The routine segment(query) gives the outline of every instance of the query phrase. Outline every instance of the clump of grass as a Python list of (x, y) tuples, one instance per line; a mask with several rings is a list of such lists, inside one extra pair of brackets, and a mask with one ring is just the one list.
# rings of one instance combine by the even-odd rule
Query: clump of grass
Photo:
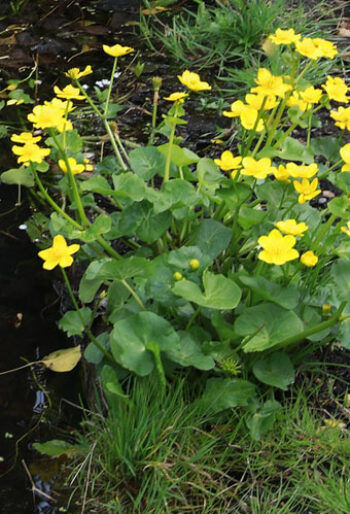
[(160, 28), (155, 25), (150, 26), (148, 21), (143, 17), (141, 21), (141, 33), (149, 40), (158, 39), (172, 56), (186, 65), (196, 65), (200, 67), (208, 67), (214, 64), (221, 70), (226, 62), (242, 61), (246, 67), (250, 61), (250, 55), (252, 48), (258, 48), (264, 35), (274, 31), (276, 27), (276, 19), (281, 16), (285, 8), (285, 0), (268, 1), (264, 0), (253, 0), (247, 3), (243, 0), (234, 0), (224, 1), (216, 0), (216, 6), (209, 6), (204, 2), (200, 2), (196, 11), (183, 8), (180, 14), (173, 16), (168, 23), (161, 23)]
[(116, 397), (108, 397), (109, 411), (107, 418), (92, 414), (83, 424), (82, 446), (90, 447), (80, 468), (79, 482), (84, 498), (84, 512), (102, 511), (109, 513), (148, 513), (199, 512), (205, 514), (228, 512), (261, 514), (270, 513), (310, 512), (328, 514), (349, 512), (350, 489), (346, 477), (350, 448), (347, 432), (338, 428), (325, 426), (316, 411), (308, 405), (310, 401), (301, 387), (296, 393), (295, 397), (284, 402), (285, 406), (280, 412), (274, 429), (261, 442), (251, 441), (244, 420), (239, 411), (228, 411), (219, 418), (214, 419), (205, 413), (199, 403), (190, 403), (191, 392), (187, 382), (177, 380), (162, 398), (154, 383), (147, 379), (137, 379), (129, 389), (130, 399), (126, 401)]

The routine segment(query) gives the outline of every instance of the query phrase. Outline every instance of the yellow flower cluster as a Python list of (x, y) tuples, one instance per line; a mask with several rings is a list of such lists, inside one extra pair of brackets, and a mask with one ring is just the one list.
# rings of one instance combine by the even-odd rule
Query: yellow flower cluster
[(73, 105), (71, 101), (63, 101), (58, 98), (54, 98), (50, 101), (45, 101), (43, 105), (38, 105), (34, 107), (32, 112), (28, 116), (28, 120), (33, 123), (34, 128), (40, 129), (55, 128), (60, 132), (72, 130), (73, 127), (71, 122), (66, 119), (66, 114), (73, 110)]
[(321, 38), (301, 38), (301, 35), (295, 33), (294, 29), (282, 30), (284, 29), (277, 29), (275, 34), (270, 35), (268, 39), (276, 45), (289, 45), (294, 44), (296, 50), (299, 54), (312, 60), (316, 60), (322, 57), (332, 59), (336, 56), (338, 52), (336, 46), (331, 42)]

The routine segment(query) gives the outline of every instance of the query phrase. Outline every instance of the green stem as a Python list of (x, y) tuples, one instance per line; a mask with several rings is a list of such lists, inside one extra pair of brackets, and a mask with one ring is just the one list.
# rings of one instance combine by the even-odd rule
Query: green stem
[[(127, 168), (122, 158), (116, 143), (115, 137), (113, 133), (105, 116), (106, 115), (102, 113), (95, 104), (90, 97), (82, 87), (80, 83), (76, 80), (75, 82), (79, 89), (95, 113), (103, 122), (107, 132), (115, 154), (117, 158), (119, 163), (124, 171), (128, 169)], [(107, 108), (108, 111), (108, 105)]]
[(54, 210), (67, 220), (72, 225), (80, 230), (84, 230), (84, 227), (71, 217), (62, 209), (58, 205), (51, 197), (47, 192), (44, 187), (33, 165), (31, 163), (31, 170), (33, 173), (36, 182), (40, 191), (43, 195), (46, 201), (52, 206)]
[(49, 129), (50, 134), (54, 141), (64, 161), (66, 166), (70, 184), (72, 189), (73, 195), (78, 211), (80, 221), (83, 226), (88, 227), (90, 223), (85, 213), (84, 209), (75, 179), (71, 169), (67, 155), (65, 151), (61, 146), (53, 129)]
[(113, 86), (114, 77), (116, 70), (118, 57), (115, 57), (113, 63), (111, 74), (110, 82), (107, 94), (106, 103), (105, 101), (104, 118), (105, 118), (108, 112), (108, 109), (110, 101), (111, 94)]
[[(164, 173), (163, 184), (165, 184), (169, 179), (170, 171), (172, 148), (174, 140), (176, 127), (176, 123), (174, 119), (169, 139), (168, 145), (168, 149)], [(178, 117), (177, 116), (177, 108), (175, 105), (174, 118)]]
[(327, 320), (320, 323), (293, 336), (288, 337), (270, 349), (273, 351), (287, 347), (300, 342), (312, 335), (322, 331), (335, 325), (339, 322), (343, 321), (342, 313), (347, 303), (345, 300), (340, 306), (336, 313), (332, 317)]
[(130, 293), (139, 305), (143, 310), (146, 310), (145, 306), (140, 298), (134, 290), (127, 282), (127, 281), (123, 279), (121, 282), (124, 286)]
[(88, 336), (90, 340), (105, 356), (108, 360), (114, 363), (115, 362), (112, 356), (94, 336), (89, 328), (85, 326), (85, 322), (80, 311), (80, 309), (74, 294), (68, 277), (65, 269), (61, 267), (61, 271), (68, 291), (73, 304), (81, 321), (83, 326), (84, 326), (84, 330)]

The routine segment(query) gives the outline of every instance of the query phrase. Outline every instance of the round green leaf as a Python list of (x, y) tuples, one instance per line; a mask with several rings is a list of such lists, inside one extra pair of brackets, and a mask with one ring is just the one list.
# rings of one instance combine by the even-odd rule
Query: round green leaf
[(151, 352), (146, 348), (149, 343), (156, 343), (159, 347), (160, 351), (169, 351), (175, 349), (179, 344), (179, 338), (171, 324), (159, 316), (151, 312), (142, 312), (135, 315), (130, 316), (115, 323), (110, 342), (113, 356), (120, 365), (142, 376), (148, 375), (154, 369), (154, 359)]
[(266, 384), (286, 390), (290, 384), (294, 382), (294, 367), (288, 355), (282, 352), (276, 352), (259, 359), (253, 366), (253, 372), (257, 379)]

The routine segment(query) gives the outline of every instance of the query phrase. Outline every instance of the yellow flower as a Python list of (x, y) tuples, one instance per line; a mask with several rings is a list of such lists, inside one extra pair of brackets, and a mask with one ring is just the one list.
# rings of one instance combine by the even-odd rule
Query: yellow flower
[(69, 78), (77, 80), (80, 78), (90, 74), (94, 72), (93, 71), (91, 67), (91, 65), (87, 65), (83, 71), (80, 71), (80, 69), (76, 67), (74, 68), (69, 69), (68, 72), (65, 73), (65, 76), (69, 77)]
[(24, 144), (31, 143), (36, 143), (42, 139), (42, 137), (40, 136), (33, 136), (33, 134), (29, 132), (23, 132), (19, 134), (13, 134), (11, 137), (11, 141), (18, 143)]
[(244, 128), (248, 130), (253, 130), (253, 128), (256, 132), (260, 132), (264, 129), (264, 125), (262, 120), (261, 119), (256, 123), (258, 117), (259, 111), (251, 107), (247, 107), (241, 112), (240, 119), (241, 123)]
[(311, 105), (302, 100), (300, 96), (300, 92), (296, 91), (293, 91), (292, 95), (287, 99), (287, 106), (291, 107), (296, 106), (303, 112), (310, 109)]
[(173, 275), (174, 280), (177, 281), (183, 280), (183, 275), (179, 272), (175, 272)]
[(273, 170), (273, 174), (277, 180), (284, 182), (290, 182), (289, 177), (290, 176), (288, 172), (284, 166), (283, 165), (279, 165), (278, 168), (274, 167)]
[(270, 158), (264, 158), (257, 160), (252, 157), (244, 157), (242, 162), (243, 164), (243, 168), (241, 171), (241, 175), (252, 176), (257, 179), (265, 179), (268, 175), (273, 173), (275, 169), (271, 166), (271, 162)]
[(322, 90), (320, 89), (316, 89), (312, 86), (299, 93), (302, 100), (308, 104), (312, 104), (317, 103), (319, 102), (322, 95)]
[(313, 40), (315, 45), (318, 49), (321, 57), (332, 59), (339, 53), (335, 44), (331, 42), (321, 38), (316, 38)]
[(37, 144), (33, 143), (27, 143), (22, 146), (13, 146), (12, 151), (15, 155), (19, 156), (17, 160), (18, 164), (22, 163), (26, 166), (29, 166), (31, 162), (41, 163), (44, 159), (46, 157), (50, 154), (50, 149), (46, 148), (40, 148)]
[(235, 157), (234, 156), (231, 151), (226, 151), (222, 152), (220, 159), (214, 159), (214, 161), (223, 171), (227, 171), (236, 169), (240, 167), (242, 159), (243, 158), (239, 156)]
[[(64, 117), (64, 112), (59, 108), (47, 102), (47, 105), (39, 105), (35, 106), (32, 112), (28, 116), (28, 120), (32, 122), (34, 127), (42, 129), (51, 128), (56, 128), (60, 131), (62, 131), (64, 127), (65, 123)], [(65, 128), (69, 131), (68, 126), (70, 122), (67, 122), (67, 127)]]
[(341, 106), (340, 106), (337, 111), (331, 111), (330, 115), (332, 119), (336, 120), (335, 121), (335, 125), (342, 129), (345, 129), (350, 130), (350, 107), (345, 108)]
[(309, 179), (303, 178), (301, 182), (295, 181), (293, 183), (295, 189), (299, 194), (298, 201), (301, 205), (312, 199), (321, 193), (321, 190), (317, 189), (318, 185), (318, 179), (316, 178), (309, 182)]
[(38, 256), (45, 261), (42, 267), (47, 270), (52, 270), (58, 265), (63, 268), (71, 266), (73, 262), (73, 258), (71, 255), (77, 252), (80, 248), (80, 244), (75, 244), (68, 246), (65, 239), (62, 235), (56, 235), (53, 240), (53, 245), (49, 248), (38, 253)]
[(342, 226), (340, 230), (349, 236), (350, 236), (350, 222), (349, 220), (346, 224), (346, 226)]
[(259, 245), (264, 249), (258, 253), (258, 259), (270, 264), (282, 265), (290, 261), (298, 258), (299, 254), (297, 250), (293, 248), (296, 242), (295, 236), (289, 235), (283, 236), (277, 229), (273, 229), (268, 235), (261, 236), (258, 240)]
[(46, 106), (50, 106), (57, 109), (59, 112), (60, 110), (63, 116), (66, 112), (69, 113), (76, 109), (75, 108), (70, 100), (62, 100), (58, 98), (54, 97), (51, 101), (45, 101), (44, 104)]
[(180, 92), (174, 92), (167, 97), (163, 97), (165, 100), (173, 102), (179, 101), (177, 102), (183, 103), (185, 98), (189, 96), (189, 94), (188, 93)]
[(267, 96), (255, 94), (248, 94), (245, 96), (245, 100), (247, 103), (247, 105), (257, 110), (259, 110), (263, 107), (261, 106), (264, 105), (263, 109), (265, 110), (269, 110), (275, 107), (279, 102), (276, 98), (275, 96)]
[(343, 160), (345, 163), (341, 169), (342, 172), (346, 172), (350, 171), (350, 143), (349, 143), (345, 145), (340, 149), (340, 155)]
[(305, 38), (300, 41), (296, 41), (296, 48), (297, 52), (306, 57), (310, 59), (315, 60), (322, 57), (333, 59), (338, 52), (336, 46), (332, 43), (323, 39), (319, 38)]
[(346, 96), (347, 92), (348, 92), (348, 88), (345, 82), (342, 78), (338, 77), (327, 76), (327, 81), (322, 87), (326, 92), (329, 98), (330, 99), (338, 102), (349, 103), (350, 98)]
[(124, 56), (125, 55), (134, 52), (134, 48), (126, 46), (122, 46), (119, 44), (112, 45), (114, 46), (103, 45), (103, 48), (104, 52), (111, 56), (116, 57)]
[(300, 259), (301, 263), (308, 267), (312, 267), (316, 265), (318, 261), (318, 257), (315, 255), (313, 251), (308, 251), (301, 255)]
[(60, 98), (67, 100), (81, 100), (85, 98), (84, 95), (79, 94), (80, 92), (78, 88), (76, 88), (70, 84), (71, 85), (67, 85), (62, 91), (58, 86), (54, 86), (54, 91), (57, 97)]
[(298, 165), (293, 162), (288, 162), (286, 166), (286, 170), (292, 178), (306, 178), (308, 179), (312, 177), (318, 173), (318, 166), (315, 162), (309, 165)]
[(282, 233), (297, 236), (303, 237), (306, 230), (308, 230), (308, 226), (303, 222), (299, 223), (297, 223), (295, 219), (287, 219), (287, 220), (276, 222), (275, 225)]
[(242, 113), (247, 107), (241, 100), (236, 100), (238, 101), (233, 102), (230, 107), (231, 111), (223, 111), (224, 116), (233, 118), (234, 117), (239, 117)]
[(273, 76), (269, 70), (265, 68), (259, 68), (257, 78), (253, 80), (259, 85), (251, 89), (251, 92), (259, 94), (265, 96), (277, 96), (283, 98), (287, 91), (291, 90), (291, 85), (287, 84), (283, 82), (283, 77), (279, 76)]
[[(78, 164), (75, 158), (69, 157), (68, 156), (68, 161), (70, 169), (73, 175), (79, 174), (85, 171), (85, 164)], [(67, 166), (65, 161), (61, 159), (59, 161), (58, 159), (58, 164), (61, 170), (65, 173), (67, 173)]]
[(188, 70), (186, 70), (181, 74), (183, 75), (178, 75), (178, 78), (181, 83), (189, 89), (194, 91), (211, 90), (211, 87), (207, 82), (201, 81), (200, 76), (196, 73), (192, 72)]
[(319, 50), (315, 44), (314, 39), (310, 38), (305, 38), (301, 40), (296, 42), (296, 51), (303, 56), (313, 60), (317, 60), (321, 55)]
[(288, 45), (292, 43), (294, 43), (299, 40), (301, 36), (300, 34), (296, 34), (293, 28), (286, 30), (280, 29), (278, 28), (275, 33), (275, 34), (270, 35), (269, 38), (275, 45)]

